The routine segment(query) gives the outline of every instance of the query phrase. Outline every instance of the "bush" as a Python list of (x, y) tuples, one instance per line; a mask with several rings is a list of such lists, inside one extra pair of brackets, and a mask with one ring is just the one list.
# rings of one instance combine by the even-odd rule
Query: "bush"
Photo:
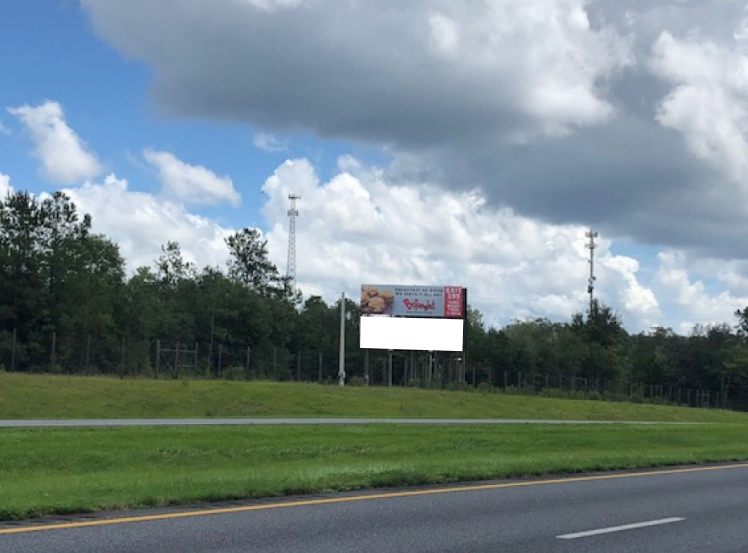
[(348, 385), (355, 387), (364, 387), (366, 383), (363, 377), (357, 376), (352, 376), (348, 381)]
[(230, 367), (223, 370), (222, 378), (225, 380), (236, 381), (245, 380), (245, 370), (243, 367), (233, 366), (235, 367)]
[(541, 397), (554, 398), (558, 398), (563, 399), (567, 398), (568, 394), (565, 390), (560, 389), (556, 388), (543, 388), (540, 393)]
[(603, 398), (598, 391), (594, 390), (590, 391), (592, 392), (587, 392), (587, 396), (586, 399), (588, 399), (592, 401), (599, 401)]
[(487, 382), (480, 382), (477, 387), (477, 391), (481, 393), (487, 393), (491, 392), (491, 388)]

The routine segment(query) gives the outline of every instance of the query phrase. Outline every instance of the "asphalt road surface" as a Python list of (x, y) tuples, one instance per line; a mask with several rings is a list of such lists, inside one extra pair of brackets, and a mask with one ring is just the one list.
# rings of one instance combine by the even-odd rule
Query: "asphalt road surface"
[(344, 494), (224, 507), (219, 511), (209, 509), (120, 514), (130, 519), (75, 519), (52, 526), (0, 525), (0, 551), (32, 553), (132, 553), (137, 552), (184, 553), (352, 553), (441, 552), (445, 553), (550, 552), (662, 553), (673, 552), (745, 553), (748, 549), (748, 463), (631, 474), (598, 475), (563, 479), (494, 483), (472, 486), (379, 492), (366, 495)]
[(359, 418), (270, 418), (263, 419), (253, 418), (210, 418), (208, 419), (90, 419), (0, 420), (0, 428), (68, 427), (113, 427), (136, 426), (185, 426), (228, 425), (339, 425), (362, 424), (437, 424), (441, 425), (452, 424), (636, 424), (699, 424), (686, 422), (629, 421), (553, 420), (509, 419), (435, 419)]

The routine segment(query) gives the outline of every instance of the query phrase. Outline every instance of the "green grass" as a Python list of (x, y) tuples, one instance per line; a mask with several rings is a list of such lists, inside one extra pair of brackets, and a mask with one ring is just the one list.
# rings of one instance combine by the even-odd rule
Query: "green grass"
[(748, 414), (716, 410), (598, 401), (573, 400), (494, 394), (397, 388), (359, 388), (290, 383), (205, 381), (123, 380), (112, 378), (36, 375), (0, 372), (0, 419), (71, 418), (282, 417), (329, 417), (512, 418), (582, 420), (639, 420), (748, 423)]
[(515, 476), (631, 468), (748, 459), (747, 424), (708, 424), (704, 425), (553, 425), (468, 426), (374, 425), (322, 427), (195, 427), (79, 429), (7, 429), (0, 432), (0, 519), (17, 519), (48, 514), (163, 505), (351, 489), (489, 479)]

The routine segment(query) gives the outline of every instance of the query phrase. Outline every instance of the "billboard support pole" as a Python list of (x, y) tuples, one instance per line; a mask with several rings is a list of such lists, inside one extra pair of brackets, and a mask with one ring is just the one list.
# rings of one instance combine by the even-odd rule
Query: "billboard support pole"
[(339, 369), (338, 374), (339, 382), (339, 386), (344, 386), (345, 378), (345, 305), (345, 294), (344, 291), (341, 295), (340, 324), (340, 339), (339, 362)]
[[(463, 288), (463, 322), (464, 326), (463, 335), (462, 370), (462, 380), (466, 382), (467, 358), (467, 335), (469, 330), (468, 315), (468, 309), (467, 288)], [(475, 373), (473, 373), (473, 386), (475, 386)]]

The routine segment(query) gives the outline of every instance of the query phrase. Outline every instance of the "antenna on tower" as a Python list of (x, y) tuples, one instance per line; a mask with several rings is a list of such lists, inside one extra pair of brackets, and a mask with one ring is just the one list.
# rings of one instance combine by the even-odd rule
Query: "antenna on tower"
[(590, 272), (587, 291), (590, 297), (589, 313), (592, 314), (594, 307), (594, 284), (596, 280), (596, 277), (594, 273), (594, 251), (597, 247), (595, 240), (599, 234), (591, 229), (584, 234), (590, 241), (585, 245), (590, 251), (590, 257), (589, 262), (590, 268)]
[(296, 223), (296, 218), (298, 217), (299, 213), (296, 207), (296, 201), (302, 198), (300, 195), (293, 194), (289, 194), (288, 198), (290, 201), (290, 207), (287, 213), (289, 218), (289, 237), (286, 276), (290, 279), (292, 287), (295, 288), (296, 282), (296, 247), (295, 243)]

